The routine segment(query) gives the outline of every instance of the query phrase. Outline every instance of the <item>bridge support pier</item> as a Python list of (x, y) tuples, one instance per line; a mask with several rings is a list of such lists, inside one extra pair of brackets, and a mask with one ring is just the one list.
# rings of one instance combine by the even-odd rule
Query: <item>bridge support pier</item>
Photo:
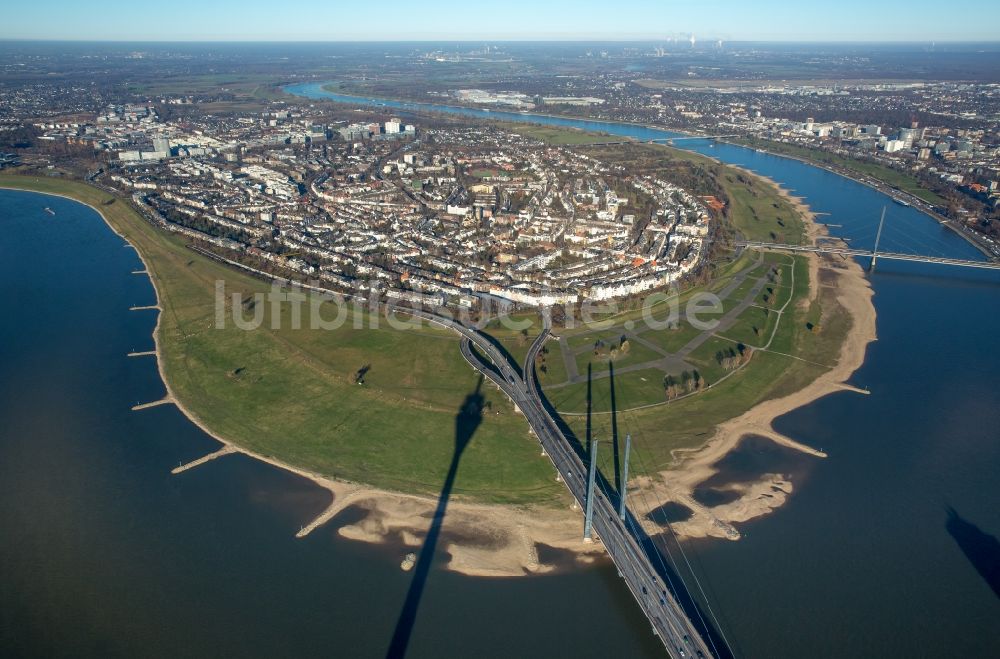
[(626, 511), (627, 483), (629, 466), (631, 443), (631, 439), (630, 434), (626, 434), (626, 438), (623, 468), (621, 478), (621, 487), (619, 507), (619, 516), (622, 521), (625, 521)]
[(596, 464), (596, 455), (598, 442), (596, 439), (591, 441), (590, 450), (590, 458), (587, 487), (585, 499), (586, 512), (585, 513), (584, 542), (592, 542), (592, 523), (594, 503), (595, 486), (597, 465)]

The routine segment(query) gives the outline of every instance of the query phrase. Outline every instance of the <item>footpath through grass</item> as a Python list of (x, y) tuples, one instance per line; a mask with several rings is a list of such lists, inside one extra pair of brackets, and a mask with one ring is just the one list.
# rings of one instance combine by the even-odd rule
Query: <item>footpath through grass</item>
[[(619, 433), (631, 432), (642, 461), (632, 466), (632, 473), (652, 472), (670, 466), (675, 448), (696, 448), (708, 440), (717, 424), (742, 414), (759, 403), (801, 389), (834, 364), (851, 323), (830, 288), (820, 287), (816, 301), (808, 302), (810, 283), (807, 257), (765, 253), (762, 264), (722, 303), (725, 311), (735, 306), (773, 263), (782, 271), (779, 283), (769, 283), (733, 327), (710, 338), (687, 358), (713, 386), (699, 394), (665, 404), (662, 371), (650, 368), (616, 374), (614, 381)], [(726, 226), (750, 240), (802, 243), (806, 236), (804, 217), (776, 186), (757, 176), (717, 162), (705, 156), (670, 147), (641, 144), (584, 147), (589, 154), (611, 164), (626, 164), (632, 170), (672, 177), (670, 172), (710, 178), (727, 199)], [(579, 438), (587, 437), (587, 383), (558, 387), (552, 378), (545, 384), (547, 395)], [(611, 435), (611, 378), (597, 376), (591, 385), (591, 437), (606, 439)], [(615, 316), (612, 328), (557, 330), (572, 349), (594, 344), (597, 339), (623, 332), (625, 320), (639, 320), (639, 311), (625, 311)], [(680, 293), (681, 304), (698, 291), (718, 292), (732, 281), (732, 275), (751, 265), (756, 256), (745, 252), (738, 261), (717, 268), (711, 281)], [(718, 352), (742, 341), (751, 346), (763, 346), (770, 340), (769, 351), (758, 351), (744, 368), (732, 373), (722, 368), (716, 357)], [(642, 335), (670, 353), (678, 350), (699, 333), (684, 322), (676, 330)], [(608, 375), (608, 366), (598, 360), (592, 367), (594, 375)], [(578, 358), (578, 371), (585, 375), (588, 352)], [(549, 363), (560, 356), (557, 344), (550, 342)], [(777, 310), (788, 303), (780, 317)], [(549, 140), (563, 139), (558, 133)]]
[[(800, 256), (795, 258), (794, 300), (787, 307), (768, 350), (757, 350), (748, 365), (702, 393), (676, 401), (642, 409), (627, 409), (655, 402), (654, 388), (663, 400), (662, 387), (650, 374), (642, 372), (624, 374), (615, 378), (618, 433), (631, 433), (643, 463), (633, 466), (634, 473), (659, 470), (671, 465), (673, 449), (698, 447), (710, 437), (716, 425), (741, 414), (764, 400), (785, 396), (807, 385), (836, 362), (843, 341), (850, 327), (850, 318), (841, 311), (834, 289), (822, 286), (816, 300), (806, 306), (808, 290), (808, 260)], [(611, 434), (611, 379), (603, 378), (593, 380), (591, 434), (600, 440)], [(715, 368), (714, 351), (733, 343), (716, 336), (691, 356), (709, 381), (718, 381), (723, 370)], [(564, 416), (571, 427), (581, 438), (587, 434), (586, 416), (575, 414)], [(562, 401), (568, 406), (579, 409), (586, 401), (574, 399)], [(768, 342), (769, 334), (753, 341), (760, 344)], [(752, 306), (747, 313), (752, 314), (760, 310)]]

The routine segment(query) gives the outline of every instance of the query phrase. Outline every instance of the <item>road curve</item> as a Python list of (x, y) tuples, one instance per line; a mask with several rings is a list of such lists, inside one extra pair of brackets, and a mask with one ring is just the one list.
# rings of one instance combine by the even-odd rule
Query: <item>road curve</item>
[[(461, 352), (469, 363), (501, 388), (521, 411), (569, 490), (581, 507), (585, 507), (585, 485), (587, 469), (567, 438), (543, 404), (534, 369), (535, 358), (550, 335), (547, 317), (545, 328), (529, 348), (525, 365), (525, 379), (520, 375), (505, 354), (480, 333), (448, 317), (395, 304), (387, 304), (388, 309), (412, 316), (457, 332), (461, 337)], [(655, 568), (651, 557), (642, 547), (636, 533), (628, 531), (612, 503), (597, 489), (593, 519), (593, 528), (638, 603), (671, 657), (713, 657), (704, 640)], [(226, 263), (259, 277), (282, 282), (288, 281), (227, 258), (195, 248), (209, 258)], [(641, 528), (628, 512), (626, 518), (634, 529)], [(365, 300), (361, 296), (346, 294), (347, 298)], [(303, 287), (333, 293), (313, 286)]]
[[(713, 655), (702, 637), (653, 565), (652, 559), (618, 515), (614, 504), (598, 488), (595, 492), (593, 527), (624, 580), (671, 657), (709, 657)], [(457, 323), (422, 312), (414, 312), (418, 316), (449, 327), (462, 334), (461, 351), (466, 360), (503, 390), (524, 415), (569, 490), (581, 507), (585, 507), (587, 467), (543, 404), (534, 369), (535, 358), (550, 335), (547, 326), (529, 348), (524, 369), (525, 379), (521, 378), (507, 357), (492, 343), (477, 332)], [(626, 519), (637, 525), (631, 516), (627, 514)]]

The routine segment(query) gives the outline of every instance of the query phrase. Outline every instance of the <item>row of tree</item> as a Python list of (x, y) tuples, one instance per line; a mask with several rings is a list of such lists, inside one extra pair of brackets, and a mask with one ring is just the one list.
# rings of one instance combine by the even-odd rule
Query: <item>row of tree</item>
[(753, 352), (752, 348), (741, 343), (734, 348), (717, 351), (715, 357), (720, 366), (729, 371), (734, 370), (745, 364), (751, 359)]
[(697, 370), (695, 369), (690, 372), (686, 370), (681, 373), (679, 379), (670, 374), (666, 375), (663, 380), (663, 384), (667, 400), (672, 400), (681, 396), (696, 392), (706, 388), (708, 384)]
[(595, 340), (593, 351), (594, 356), (601, 359), (607, 358), (613, 361), (623, 354), (627, 355), (630, 349), (630, 343), (625, 335), (621, 335), (617, 341), (617, 345), (611, 344), (602, 339)]

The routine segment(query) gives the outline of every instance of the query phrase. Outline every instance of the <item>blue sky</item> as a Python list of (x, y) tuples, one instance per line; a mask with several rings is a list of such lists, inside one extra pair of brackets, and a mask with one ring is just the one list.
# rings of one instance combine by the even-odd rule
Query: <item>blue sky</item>
[(1000, 41), (1000, 1), (960, 0), (944, 3), (925, 0), (842, 0), (826, 3), (768, 0), (502, 0), (498, 2), (443, 2), (439, 0), (378, 0), (374, 2), (331, 0), (169, 0), (159, 3), (136, 0), (104, 0), (95, 3), (78, 0), (50, 0), (46, 2), (11, 2), (2, 10), (1, 39), (160, 40), (307, 40), (311, 41), (388, 40), (662, 39), (668, 36), (692, 33), (703, 39), (813, 41)]

